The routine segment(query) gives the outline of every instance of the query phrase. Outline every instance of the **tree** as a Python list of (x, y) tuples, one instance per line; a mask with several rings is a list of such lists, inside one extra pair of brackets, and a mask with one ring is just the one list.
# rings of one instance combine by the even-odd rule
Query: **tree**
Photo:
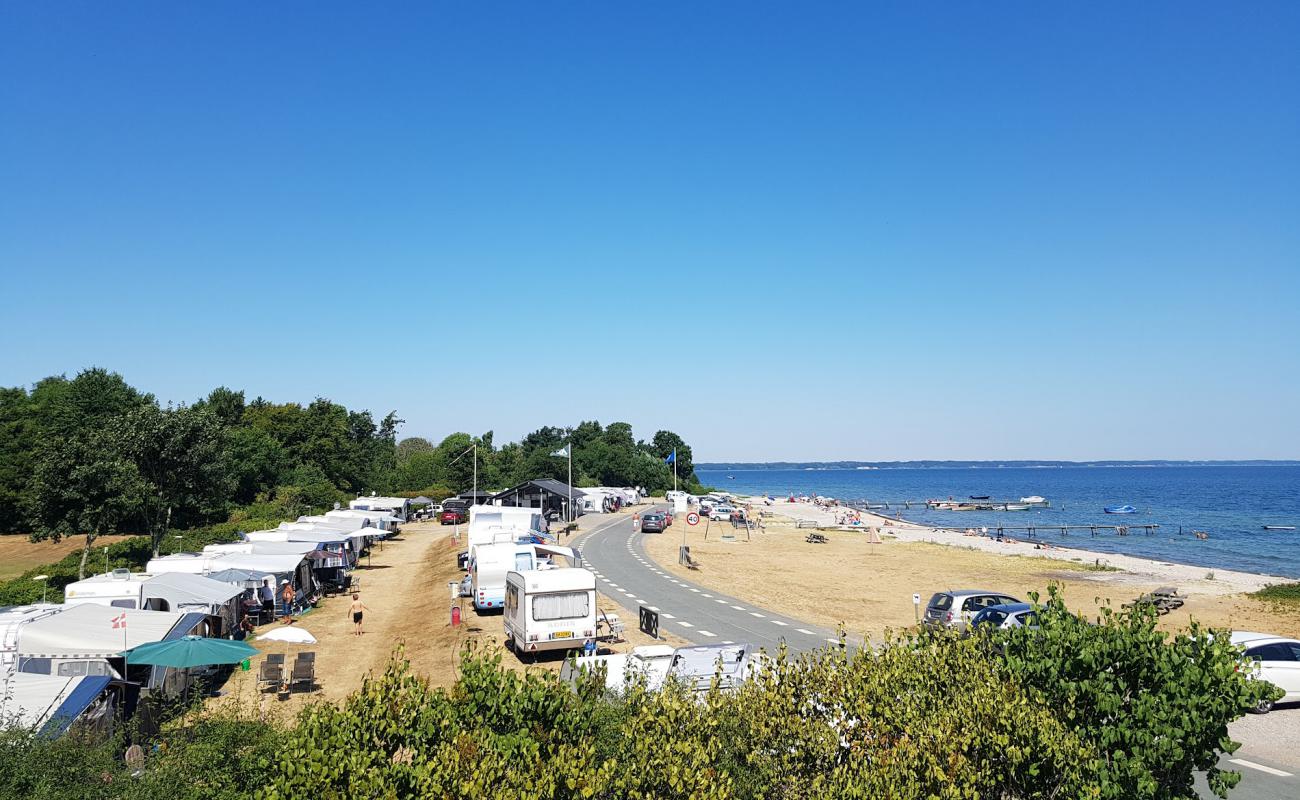
[(180, 512), (190, 524), (205, 522), (217, 512), (225, 509), (234, 482), (225, 470), (224, 441), (220, 422), (213, 412), (205, 408), (180, 407), (163, 409), (151, 404), (127, 412), (118, 423), (107, 428), (115, 437), (118, 451), (133, 461), (147, 489), (141, 508), (155, 558), (176, 513)]
[(665, 430), (660, 430), (655, 433), (650, 446), (650, 452), (662, 460), (667, 458), (675, 449), (676, 453), (676, 469), (679, 481), (684, 481), (694, 474), (693, 455), (690, 447), (678, 434)]
[(79, 568), (79, 579), (84, 579), (87, 560), (95, 540), (102, 534), (118, 529), (131, 518), (138, 518), (149, 489), (134, 462), (118, 449), (119, 440), (112, 430), (93, 429), (65, 438), (48, 440), (38, 456), (32, 478), (29, 500), (29, 512), (36, 526), (32, 539), (37, 540), (49, 538), (56, 540), (83, 532), (86, 537)]
[(414, 455), (418, 453), (428, 453), (434, 450), (433, 444), (426, 439), (419, 437), (406, 437), (396, 444), (396, 460), (399, 467), (403, 465)]
[(26, 501), (27, 489), (38, 440), (37, 423), (29, 396), (23, 388), (0, 388), (0, 533), (9, 533), (27, 530), (27, 521), (22, 511)]
[(1174, 798), (1195, 800), (1194, 773), (1204, 771), (1211, 789), (1223, 798), (1241, 775), (1217, 767), (1221, 753), (1233, 753), (1238, 745), (1229, 739), (1227, 724), (1256, 707), (1261, 701), (1280, 696), (1280, 691), (1240, 670), (1241, 655), (1226, 631), (1210, 631), (1193, 621), (1187, 631), (1170, 635), (1156, 629), (1157, 615), (1153, 608), (1140, 606), (1118, 613), (1104, 607), (1097, 625), (1069, 612), (1057, 587), (1050, 587), (1048, 602), (1037, 610), (1037, 626), (997, 634), (1009, 676), (1025, 687), (1044, 708), (1062, 709), (1059, 718), (1098, 754), (1091, 768), (1102, 797), (1129, 800)]

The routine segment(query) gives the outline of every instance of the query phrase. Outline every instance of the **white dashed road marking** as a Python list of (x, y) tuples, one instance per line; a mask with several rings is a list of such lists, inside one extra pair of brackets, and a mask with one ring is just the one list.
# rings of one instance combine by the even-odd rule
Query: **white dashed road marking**
[(736, 605), (732, 605), (731, 608), (735, 609), (733, 610), (744, 611), (744, 607)]
[(1231, 763), (1257, 770), (1272, 775), (1279, 777), (1292, 777), (1292, 773), (1287, 772), (1260, 764), (1244, 759), (1236, 758), (1234, 759), (1228, 759)]
[(757, 612), (749, 612), (751, 616), (758, 618), (763, 618), (766, 616), (762, 614)]
[(691, 623), (683, 621), (679, 621), (677, 624), (683, 627), (688, 628), (692, 628), (694, 627)]
[(787, 626), (787, 623), (784, 622), (779, 620), (772, 620), (773, 624), (775, 624), (779, 626)]
[(664, 612), (660, 612), (660, 616), (665, 619), (675, 619), (674, 615)]
[(700, 635), (712, 638), (717, 636), (715, 633), (701, 629), (696, 632)]

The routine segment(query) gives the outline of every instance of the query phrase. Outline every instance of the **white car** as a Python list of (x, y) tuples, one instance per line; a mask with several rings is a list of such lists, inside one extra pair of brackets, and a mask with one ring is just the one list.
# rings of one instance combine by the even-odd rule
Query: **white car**
[(715, 521), (726, 521), (730, 520), (732, 514), (735, 510), (732, 506), (726, 505), (716, 505), (711, 508), (710, 514), (710, 518)]
[[(1282, 689), (1287, 694), (1277, 702), (1291, 702), (1300, 701), (1300, 641), (1268, 634), (1244, 631), (1234, 631), (1231, 636), (1231, 643), (1244, 647), (1246, 657), (1254, 662), (1253, 677), (1266, 681)], [(1266, 713), (1273, 708), (1273, 702), (1266, 702), (1256, 710), (1260, 713)]]

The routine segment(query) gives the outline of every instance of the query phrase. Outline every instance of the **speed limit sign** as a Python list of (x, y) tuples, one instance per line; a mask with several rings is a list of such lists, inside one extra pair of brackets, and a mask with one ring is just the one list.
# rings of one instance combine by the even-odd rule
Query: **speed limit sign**
[(689, 526), (696, 526), (699, 522), (699, 514), (692, 512), (687, 515), (686, 520)]

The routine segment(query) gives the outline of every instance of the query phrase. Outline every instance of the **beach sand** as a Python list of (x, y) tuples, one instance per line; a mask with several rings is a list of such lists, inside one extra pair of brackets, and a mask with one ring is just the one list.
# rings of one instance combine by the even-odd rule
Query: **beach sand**
[[(907, 523), (884, 525), (885, 518), (863, 519), (870, 525), (880, 524), (884, 541), (870, 545), (865, 531), (822, 530), (829, 543), (811, 545), (804, 540), (810, 530), (795, 528), (794, 519), (810, 519), (832, 526), (836, 512), (804, 504), (779, 503), (766, 509), (778, 514), (765, 520), (765, 532), (755, 532), (747, 542), (744, 529), (733, 530), (729, 524), (707, 526), (686, 527), (681, 515), (665, 535), (645, 535), (646, 549), (662, 566), (688, 580), (828, 628), (843, 625), (849, 633), (879, 640), (886, 630), (915, 625), (913, 594), (920, 594), (922, 607), (935, 591), (972, 588), (1002, 591), (1028, 601), (1031, 590), (1045, 596), (1048, 583), (1061, 584), (1069, 607), (1094, 616), (1105, 602), (1117, 609), (1146, 591), (1172, 585), (1189, 598), (1183, 608), (1161, 617), (1162, 629), (1184, 628), (1192, 618), (1209, 625), (1300, 636), (1300, 615), (1242, 594), (1286, 579), (1222, 570), (1212, 570), (1124, 556), (1063, 549), (1035, 550), (1033, 543), (1003, 543)], [(683, 531), (700, 570), (689, 570), (676, 564)], [(735, 533), (735, 542), (722, 542), (721, 533)], [(1117, 571), (1097, 571), (1097, 559)]]

